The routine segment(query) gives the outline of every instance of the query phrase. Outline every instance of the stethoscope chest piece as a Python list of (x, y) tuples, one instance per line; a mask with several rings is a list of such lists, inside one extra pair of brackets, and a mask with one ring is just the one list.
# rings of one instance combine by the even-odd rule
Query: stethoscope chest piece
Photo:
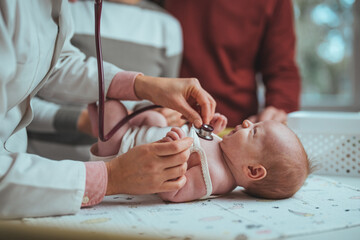
[(214, 128), (211, 126), (207, 124), (203, 124), (196, 132), (199, 137), (206, 140), (211, 141), (213, 140), (212, 131), (213, 133)]

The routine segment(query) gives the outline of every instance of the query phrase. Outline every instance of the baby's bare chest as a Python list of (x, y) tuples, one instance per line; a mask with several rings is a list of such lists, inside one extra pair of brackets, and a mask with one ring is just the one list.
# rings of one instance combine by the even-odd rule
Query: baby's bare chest
[[(214, 190), (218, 189), (218, 186), (223, 183), (223, 181), (229, 177), (226, 168), (225, 163), (223, 160), (222, 153), (218, 142), (212, 141), (201, 140), (200, 142), (202, 151), (206, 155), (206, 159), (209, 170), (210, 176)], [(188, 169), (197, 166), (201, 166), (201, 155), (197, 152), (192, 152), (189, 158), (188, 163)]]

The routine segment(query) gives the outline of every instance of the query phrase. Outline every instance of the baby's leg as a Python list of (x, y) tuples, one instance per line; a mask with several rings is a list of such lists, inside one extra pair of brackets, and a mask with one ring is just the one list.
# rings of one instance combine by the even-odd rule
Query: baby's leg
[(133, 126), (140, 126), (144, 125), (148, 126), (165, 127), (167, 126), (167, 121), (165, 117), (160, 113), (156, 111), (152, 111), (150, 110), (142, 113), (141, 113), (130, 120), (130, 125)]
[[(123, 104), (118, 101), (114, 100), (109, 100), (105, 102), (104, 117), (104, 135), (111, 131), (116, 124), (125, 117), (127, 116), (127, 109), (123, 105)], [(121, 144), (122, 138), (126, 132), (130, 128), (130, 124), (131, 123), (127, 122), (119, 129), (116, 132), (107, 142), (103, 142), (98, 138), (98, 156), (108, 156), (117, 154), (119, 150)]]

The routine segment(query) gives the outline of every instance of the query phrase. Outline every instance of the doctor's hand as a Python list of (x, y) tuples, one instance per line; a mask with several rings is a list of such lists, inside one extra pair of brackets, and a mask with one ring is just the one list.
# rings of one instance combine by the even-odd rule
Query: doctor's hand
[(284, 110), (276, 108), (272, 106), (268, 106), (262, 111), (256, 115), (251, 116), (247, 119), (250, 120), (252, 122), (259, 122), (268, 120), (272, 120), (284, 123), (287, 121), (287, 114)]
[(199, 81), (195, 78), (162, 78), (137, 75), (135, 82), (135, 93), (138, 98), (149, 100), (156, 104), (173, 109), (181, 113), (183, 117), (199, 128), (204, 123), (209, 124), (210, 120), (213, 118), (216, 104), (214, 99), (200, 86)]
[(108, 174), (108, 182), (106, 195), (123, 194), (148, 194), (171, 191), (176, 191), (185, 185), (186, 181), (185, 173), (187, 168), (187, 161), (190, 153), (189, 148), (194, 140), (188, 137), (183, 139), (171, 142), (162, 142), (160, 141), (153, 143), (137, 146), (131, 149), (126, 153), (121, 155), (106, 163)]

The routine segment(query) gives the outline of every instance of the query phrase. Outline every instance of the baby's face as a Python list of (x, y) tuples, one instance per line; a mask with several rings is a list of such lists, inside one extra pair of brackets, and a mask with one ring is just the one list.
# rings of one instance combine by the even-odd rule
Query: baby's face
[(262, 155), (264, 150), (275, 147), (282, 149), (286, 149), (294, 147), (299, 144), (296, 137), (284, 124), (274, 121), (266, 121), (257, 123), (253, 123), (246, 119), (241, 125), (236, 126), (236, 128), (227, 135), (223, 137), (223, 140), (220, 144), (222, 150), (230, 162), (230, 168), (240, 170), (244, 164), (250, 163), (259, 163), (256, 159), (262, 159)]

